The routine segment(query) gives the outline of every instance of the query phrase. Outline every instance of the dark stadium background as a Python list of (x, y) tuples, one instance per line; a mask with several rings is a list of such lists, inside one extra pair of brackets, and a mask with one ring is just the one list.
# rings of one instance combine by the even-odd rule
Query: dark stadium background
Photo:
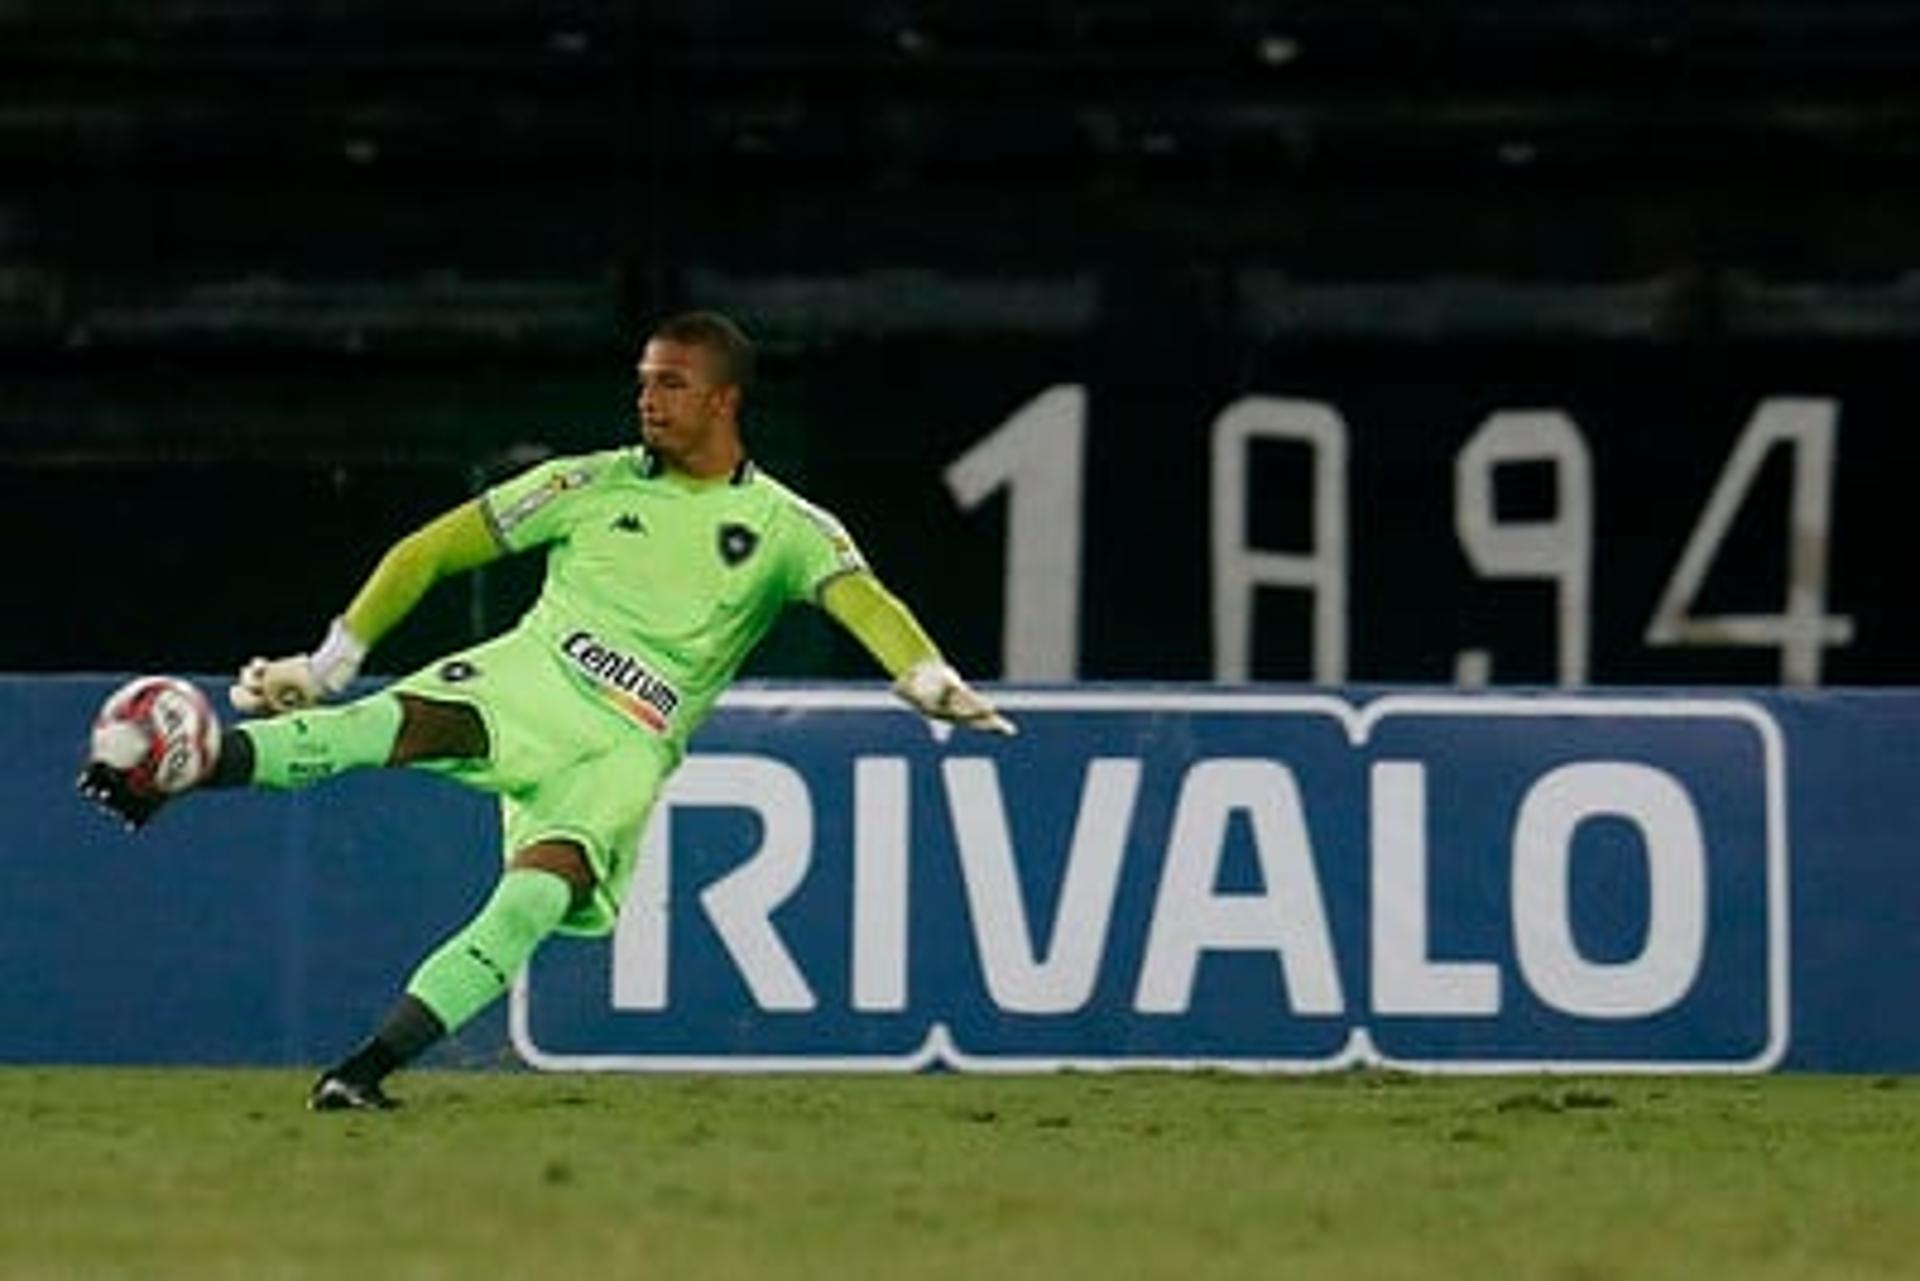
[[(1773, 682), (1778, 661), (1765, 650), (1650, 650), (1643, 625), (1736, 437), (1761, 397), (1806, 394), (1841, 402), (1826, 604), (1857, 629), (1824, 663), (1829, 683), (1907, 684), (1918, 668), (1911, 574), (1920, 273), (1920, 10), (1887, 0), (1724, 0), (1678, 5), (1519, 0), (1418, 4), (1333, 0), (932, 2), (376, 3), (371, 0), (0, 0), (0, 539), (10, 551), (0, 670), (226, 670), (249, 654), (308, 645), (392, 537), (530, 457), (628, 439), (631, 358), (648, 320), (687, 305), (728, 309), (764, 343), (764, 379), (748, 424), (761, 461), (847, 518), (877, 565), (969, 671), (997, 671), (1004, 503), (962, 512), (941, 484), (944, 466), (1047, 386), (1078, 382), (1089, 394), (1078, 672), (1092, 678), (1206, 679), (1210, 672), (1208, 425), (1243, 394), (1306, 396), (1336, 405), (1352, 430), (1351, 679), (1444, 683), (1460, 649), (1492, 649), (1497, 680), (1554, 679), (1545, 587), (1477, 580), (1452, 539), (1452, 457), (1492, 409), (1563, 407), (1593, 449), (1596, 497), (1591, 678), (1599, 683)], [(1772, 458), (1699, 603), (1717, 611), (1778, 610), (1789, 470)], [(397, 671), (512, 618), (538, 571), (518, 564), (442, 590), (375, 661)], [(872, 675), (849, 645), (803, 615), (781, 629), (754, 670)], [(1256, 463), (1255, 537), (1279, 546), (1302, 536), (1303, 466), (1283, 453)], [(1260, 601), (1254, 675), (1307, 678), (1303, 601), (1275, 592)]]

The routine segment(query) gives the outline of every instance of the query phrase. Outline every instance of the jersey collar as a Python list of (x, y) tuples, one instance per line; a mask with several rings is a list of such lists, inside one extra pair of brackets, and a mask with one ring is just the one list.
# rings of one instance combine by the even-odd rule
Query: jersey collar
[[(635, 468), (643, 478), (656, 478), (665, 474), (665, 460), (642, 445), (634, 447), (632, 457)], [(728, 477), (728, 484), (735, 487), (744, 486), (751, 481), (757, 469), (752, 460), (744, 455)]]

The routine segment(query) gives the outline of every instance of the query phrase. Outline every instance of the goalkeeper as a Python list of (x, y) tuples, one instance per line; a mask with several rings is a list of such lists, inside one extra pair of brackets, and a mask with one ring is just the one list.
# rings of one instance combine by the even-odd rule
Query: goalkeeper
[[(647, 813), (692, 735), (749, 652), (789, 602), (810, 599), (848, 629), (888, 672), (900, 697), (927, 716), (1004, 734), (1014, 728), (956, 674), (905, 607), (879, 583), (838, 521), (758, 469), (745, 454), (739, 415), (751, 374), (752, 346), (729, 320), (711, 312), (670, 318), (647, 340), (638, 366), (641, 445), (543, 462), (433, 520), (394, 544), (312, 654), (247, 663), (230, 693), (236, 708), (256, 718), (228, 728), (204, 785), (295, 788), (359, 767), (405, 766), (438, 772), (500, 797), (504, 872), (482, 910), (425, 959), (370, 1039), (319, 1077), (308, 1100), (315, 1110), (392, 1107), (382, 1080), (497, 999), (549, 933), (607, 934), (630, 881)], [(316, 706), (348, 688), (368, 648), (394, 628), (439, 578), (540, 546), (550, 551), (539, 599), (512, 630), (336, 708)], [(94, 760), (81, 781), (87, 794), (138, 826), (162, 798), (135, 794), (110, 766)]]

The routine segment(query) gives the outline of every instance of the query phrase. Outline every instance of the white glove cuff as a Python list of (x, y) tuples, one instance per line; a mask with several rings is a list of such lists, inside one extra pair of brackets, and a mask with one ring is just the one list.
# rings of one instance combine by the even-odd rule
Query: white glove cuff
[(315, 683), (329, 695), (337, 695), (355, 680), (368, 648), (348, 630), (342, 618), (335, 617), (325, 637), (309, 657), (309, 664)]
[(946, 662), (936, 659), (926, 659), (914, 665), (899, 677), (898, 686), (901, 695), (916, 708), (930, 715), (943, 711), (949, 692), (961, 682), (958, 673)]

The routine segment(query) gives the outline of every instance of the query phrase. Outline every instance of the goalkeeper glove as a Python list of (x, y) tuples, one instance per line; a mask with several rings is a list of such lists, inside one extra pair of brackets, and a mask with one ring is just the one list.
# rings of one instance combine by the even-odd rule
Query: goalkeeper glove
[(928, 659), (913, 665), (892, 683), (895, 694), (927, 717), (958, 724), (983, 731), (1007, 735), (1017, 734), (1016, 727), (967, 684), (950, 665), (937, 659)]
[(312, 653), (271, 660), (257, 656), (242, 667), (236, 683), (228, 690), (231, 703), (242, 714), (269, 716), (314, 705), (343, 691), (355, 679), (368, 648), (348, 631), (342, 619), (334, 619), (324, 640)]

